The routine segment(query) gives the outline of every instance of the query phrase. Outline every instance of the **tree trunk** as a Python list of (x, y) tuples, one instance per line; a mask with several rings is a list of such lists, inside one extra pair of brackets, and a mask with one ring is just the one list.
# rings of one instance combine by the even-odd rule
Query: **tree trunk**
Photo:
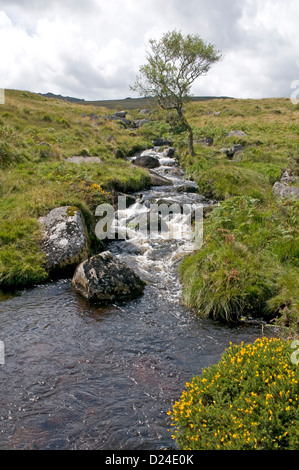
[(191, 127), (187, 121), (186, 122), (185, 120), (188, 133), (188, 142), (189, 152), (191, 156), (194, 156), (195, 154), (193, 142), (193, 132)]
[(184, 125), (187, 130), (188, 134), (188, 144), (189, 152), (191, 156), (195, 156), (195, 154), (193, 142), (193, 132), (192, 128), (184, 116), (182, 108), (177, 108), (177, 111), (180, 119)]

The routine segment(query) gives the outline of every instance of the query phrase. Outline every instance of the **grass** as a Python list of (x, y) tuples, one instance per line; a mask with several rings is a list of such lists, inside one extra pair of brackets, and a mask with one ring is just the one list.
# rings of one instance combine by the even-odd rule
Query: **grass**
[[(6, 90), (6, 103), (0, 107), (0, 194), (1, 198), (0, 213), (0, 283), (1, 289), (30, 285), (47, 280), (48, 274), (44, 268), (44, 256), (40, 248), (41, 233), (37, 218), (44, 215), (53, 208), (62, 205), (78, 206), (84, 214), (92, 241), (92, 250), (99, 250), (99, 243), (94, 234), (94, 214), (96, 206), (104, 201), (113, 202), (115, 191), (132, 192), (148, 186), (150, 179), (148, 172), (127, 162), (124, 157), (140, 149), (147, 148), (150, 144), (146, 136), (137, 131), (127, 130), (116, 121), (110, 121), (103, 118), (90, 119), (87, 113), (94, 113), (94, 108), (51, 99), (32, 93)], [(64, 161), (66, 158), (75, 155), (89, 155), (101, 157), (102, 164), (78, 165)], [(104, 115), (110, 114), (102, 107), (99, 111)]]
[[(184, 286), (184, 299), (186, 303), (196, 309), (200, 315), (230, 322), (238, 321), (244, 316), (275, 318), (287, 305), (295, 317), (298, 306), (295, 295), (295, 286), (292, 278), (298, 269), (299, 240), (298, 235), (298, 203), (290, 202), (283, 206), (263, 202), (246, 196), (229, 197), (211, 213), (205, 224), (205, 237), (202, 249), (185, 259), (181, 266), (181, 275)], [(294, 293), (287, 298), (288, 283)], [(285, 294), (280, 297), (282, 290)]]

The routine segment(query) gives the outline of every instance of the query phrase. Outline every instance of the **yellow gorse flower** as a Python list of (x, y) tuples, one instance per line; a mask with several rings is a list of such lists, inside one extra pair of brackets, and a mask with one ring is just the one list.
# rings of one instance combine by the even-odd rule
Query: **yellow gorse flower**
[[(207, 448), (212, 449), (224, 448), (229, 449), (283, 449), (289, 441), (292, 429), (299, 426), (299, 395), (298, 380), (299, 368), (290, 361), (290, 343), (276, 338), (259, 338), (252, 344), (230, 345), (219, 363), (203, 370), (202, 375), (195, 377), (187, 383), (180, 399), (174, 405), (171, 414), (172, 425), (176, 427), (174, 438), (181, 449), (190, 449), (199, 450)], [(265, 434), (259, 434), (262, 429), (266, 429)], [(278, 422), (280, 427), (280, 433), (276, 428)]]

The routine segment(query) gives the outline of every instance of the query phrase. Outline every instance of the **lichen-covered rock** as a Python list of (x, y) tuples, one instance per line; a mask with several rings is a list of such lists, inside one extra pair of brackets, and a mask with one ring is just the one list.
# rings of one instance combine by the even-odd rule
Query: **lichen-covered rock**
[(135, 298), (143, 294), (145, 283), (136, 275), (134, 271), (110, 252), (107, 251), (94, 256), (80, 264), (75, 271), (72, 281), (73, 288), (80, 294), (87, 299), (94, 302), (103, 302), (122, 301)]
[(274, 196), (278, 199), (299, 199), (299, 188), (295, 186), (292, 186), (288, 184), (277, 182), (276, 182), (273, 187), (272, 191)]
[(230, 131), (228, 134), (229, 137), (246, 137), (247, 135), (246, 133), (240, 130), (232, 130), (234, 131)]
[(50, 275), (57, 277), (61, 277), (74, 271), (78, 264), (87, 259), (89, 252), (89, 239), (84, 219), (80, 210), (77, 207), (67, 206), (52, 209), (45, 217), (38, 218), (43, 230), (42, 248), (46, 256), (46, 269)]

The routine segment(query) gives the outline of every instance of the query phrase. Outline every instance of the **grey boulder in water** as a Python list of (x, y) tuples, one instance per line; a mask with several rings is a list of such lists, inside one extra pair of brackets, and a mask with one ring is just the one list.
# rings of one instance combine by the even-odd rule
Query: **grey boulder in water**
[(83, 262), (78, 266), (72, 280), (72, 286), (77, 292), (90, 301), (99, 302), (121, 301), (133, 299), (142, 295), (144, 291), (145, 283), (137, 276), (133, 270), (115, 256), (108, 251), (105, 252), (98, 254)]

